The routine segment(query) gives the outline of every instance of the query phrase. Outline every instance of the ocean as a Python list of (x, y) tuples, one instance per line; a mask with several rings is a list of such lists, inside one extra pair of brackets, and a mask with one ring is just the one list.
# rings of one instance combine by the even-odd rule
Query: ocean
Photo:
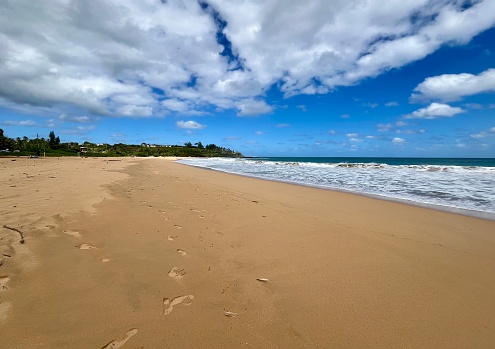
[(261, 157), (259, 158), (195, 158), (179, 160), (180, 163), (229, 173), (326, 189), (348, 192), (442, 210), (495, 220), (495, 159), (485, 158), (474, 159), (462, 158), (371, 158), (343, 157)]

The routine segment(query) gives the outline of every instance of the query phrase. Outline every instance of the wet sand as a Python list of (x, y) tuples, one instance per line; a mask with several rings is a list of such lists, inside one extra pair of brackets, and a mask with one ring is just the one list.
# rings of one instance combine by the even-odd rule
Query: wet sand
[[(258, 180), (185, 166), (163, 159), (106, 159), (76, 158), (50, 159), (0, 158), (0, 339), (5, 348), (436, 348), (487, 348), (495, 345), (495, 222), (349, 194)], [(25, 243), (21, 245), (19, 234), (4, 225), (24, 232)]]

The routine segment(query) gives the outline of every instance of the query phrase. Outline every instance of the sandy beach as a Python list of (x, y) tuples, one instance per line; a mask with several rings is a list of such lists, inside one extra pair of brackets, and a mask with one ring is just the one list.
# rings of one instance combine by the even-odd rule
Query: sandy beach
[[(164, 158), (0, 158), (0, 335), (2, 348), (380, 348), (492, 348), (495, 344), (495, 222), (344, 193), (254, 179), (185, 166)], [(23, 232), (25, 243), (20, 243), (20, 234), (9, 227)]]

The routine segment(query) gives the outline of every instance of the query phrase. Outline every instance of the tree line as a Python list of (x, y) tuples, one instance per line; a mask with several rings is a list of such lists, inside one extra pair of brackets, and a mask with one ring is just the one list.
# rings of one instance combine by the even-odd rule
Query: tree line
[(200, 142), (195, 143), (187, 142), (183, 145), (154, 145), (143, 143), (138, 145), (121, 143), (113, 144), (100, 144), (92, 143), (87, 141), (82, 144), (75, 142), (61, 142), (59, 137), (55, 135), (54, 131), (50, 131), (48, 138), (38, 137), (31, 139), (25, 136), (23, 137), (11, 138), (4, 136), (4, 131), (0, 129), (0, 155), (37, 156), (43, 155), (50, 156), (75, 156), (79, 155), (95, 157), (130, 156), (138, 156), (142, 157), (157, 156), (198, 157), (242, 157), (243, 155), (239, 152), (212, 144), (208, 144), (205, 146)]

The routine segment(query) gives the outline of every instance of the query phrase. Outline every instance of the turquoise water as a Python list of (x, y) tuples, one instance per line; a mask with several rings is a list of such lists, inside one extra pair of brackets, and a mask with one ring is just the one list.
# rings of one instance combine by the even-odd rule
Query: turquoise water
[(313, 157), (265, 157), (236, 159), (220, 158), (207, 158), (185, 159), (179, 162), (189, 165), (264, 179), (355, 193), (384, 199), (397, 201), (491, 219), (495, 219), (495, 159), (408, 158), (401, 158)]

